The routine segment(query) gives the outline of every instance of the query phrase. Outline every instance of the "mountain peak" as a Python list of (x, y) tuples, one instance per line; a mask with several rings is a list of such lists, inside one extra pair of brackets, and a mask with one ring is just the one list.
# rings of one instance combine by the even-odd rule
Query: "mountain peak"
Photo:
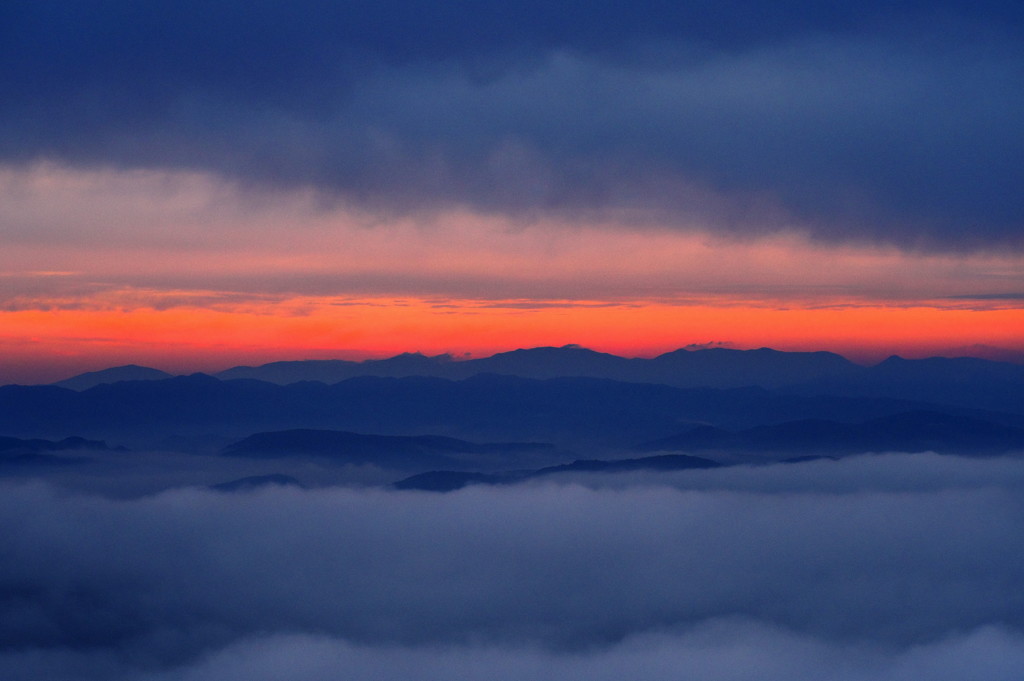
[(61, 387), (78, 391), (83, 391), (98, 385), (126, 381), (160, 380), (172, 377), (172, 374), (160, 370), (133, 364), (120, 366), (81, 374), (52, 384)]

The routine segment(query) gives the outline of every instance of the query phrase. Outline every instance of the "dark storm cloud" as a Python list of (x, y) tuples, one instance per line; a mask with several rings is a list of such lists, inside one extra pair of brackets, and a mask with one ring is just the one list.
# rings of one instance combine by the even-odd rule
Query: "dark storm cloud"
[(530, 215), (545, 212), (621, 211), (651, 219), (741, 232), (801, 224), (825, 239), (865, 239), (951, 249), (1020, 242), (1024, 139), (1024, 51), (1018, 38), (1024, 12), (1017, 3), (815, 3), (809, 2), (479, 3), (336, 3), (307, 1), (294, 3), (8, 2), (0, 10), (0, 155), (11, 162), (50, 157), (81, 164), (201, 168), (259, 182), (314, 185), (350, 200), (403, 210), (465, 202), (480, 209)]
[[(729, 473), (703, 490), (648, 484), (596, 490), (576, 485), (469, 489), (446, 495), (339, 489), (276, 489), (235, 496), (187, 489), (129, 501), (60, 495), (43, 486), (6, 486), (0, 499), (0, 524), (7, 529), (0, 564), (0, 669), (5, 679), (38, 678), (279, 678), (292, 667), (304, 678), (329, 678), (331, 669), (364, 669), (385, 678), (480, 678), (486, 664), (511, 670), (506, 678), (610, 678), (611, 670), (650, 669), (644, 678), (678, 678), (680, 666), (700, 678), (888, 679), (964, 678), (964, 670), (981, 663), (985, 678), (1002, 679), (1024, 655), (1024, 582), (1020, 461), (913, 460), (936, 468), (924, 485), (908, 474), (907, 457), (867, 457), (853, 466), (777, 466), (764, 484)], [(877, 473), (880, 484), (856, 485), (866, 468)]]

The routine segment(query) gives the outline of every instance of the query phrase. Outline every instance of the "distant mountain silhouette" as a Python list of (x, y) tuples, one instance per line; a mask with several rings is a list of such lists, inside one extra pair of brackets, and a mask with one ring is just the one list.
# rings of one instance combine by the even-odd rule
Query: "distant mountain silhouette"
[[(842, 455), (891, 451), (911, 453), (929, 451), (943, 453), (985, 455), (1024, 451), (1024, 429), (1005, 426), (977, 419), (934, 412), (919, 411), (891, 415), (855, 424), (812, 419), (760, 426), (738, 431), (705, 426), (696, 427), (671, 437), (649, 442), (637, 447), (641, 451), (698, 451), (768, 453), (781, 456), (765, 458), (763, 462), (792, 463), (834, 459)], [(708, 458), (679, 454), (663, 454), (649, 457), (618, 459), (590, 459), (533, 470), (493, 473), (459, 470), (434, 470), (411, 476), (392, 484), (397, 489), (443, 492), (456, 490), (472, 484), (510, 484), (552, 475), (577, 472), (614, 473), (636, 471), (672, 471), (716, 468), (728, 465)]]
[(85, 439), (75, 436), (57, 441), (36, 438), (26, 439), (11, 437), (0, 437), (0, 465), (25, 464), (59, 465), (81, 463), (88, 461), (86, 456), (55, 456), (54, 453), (110, 451), (105, 442)]
[(90, 440), (77, 436), (73, 436), (57, 441), (42, 439), (25, 439), (0, 436), (0, 456), (28, 453), (75, 451), (91, 450), (96, 451), (110, 451), (107, 443), (102, 441)]
[(264, 475), (250, 476), (209, 486), (211, 490), (222, 492), (244, 492), (273, 487), (285, 487), (290, 486), (300, 488), (305, 488), (297, 479), (291, 476), (280, 474), (270, 474)]
[(1024, 352), (1010, 349), (982, 344), (974, 344), (946, 349), (935, 354), (942, 357), (953, 358), (978, 358), (995, 361), (1019, 364), (1024, 364)]
[(496, 354), (490, 357), (459, 362), (451, 366), (451, 370), (460, 372), (462, 378), (482, 373), (490, 373), (540, 379), (567, 377), (586, 377), (619, 380), (630, 380), (638, 373), (636, 368), (648, 360), (634, 360), (571, 345), (560, 347), (541, 347), (529, 349), (521, 349)]
[(916, 411), (885, 416), (860, 423), (845, 423), (816, 419), (807, 419), (771, 425), (763, 425), (740, 431), (733, 431), (705, 426), (691, 429), (670, 437), (648, 442), (638, 447), (639, 451), (734, 451), (789, 453), (814, 452), (822, 454), (847, 454), (871, 451), (893, 451), (910, 452), (933, 451), (941, 453), (978, 454), (1024, 451), (1024, 429), (963, 416), (927, 411)]
[(782, 352), (764, 348), (756, 350), (739, 350), (720, 348), (675, 351), (650, 359), (629, 359), (576, 346), (523, 349), (500, 353), (486, 358), (456, 361), (448, 354), (431, 357), (408, 353), (387, 359), (358, 362), (339, 360), (316, 360), (272, 363), (256, 367), (234, 367), (216, 375), (223, 379), (248, 378), (283, 384), (313, 380), (329, 384), (359, 376), (395, 377), (426, 376), (458, 380), (489, 373), (539, 379), (566, 377), (588, 377), (622, 381), (655, 383), (684, 387), (736, 387), (756, 385), (766, 387), (774, 387), (824, 378), (853, 375), (861, 368), (838, 355), (826, 352)]
[(438, 492), (454, 491), (471, 484), (510, 484), (524, 478), (523, 474), (502, 473), (490, 474), (476, 472), (454, 471), (430, 471), (423, 473), (417, 474), (393, 483), (392, 488), (403, 490), (416, 490)]
[(623, 472), (643, 470), (662, 471), (670, 471), (715, 468), (722, 466), (719, 462), (704, 458), (679, 454), (673, 455), (667, 454), (656, 456), (638, 458), (611, 460), (577, 460), (571, 463), (541, 469), (533, 473), (532, 477), (569, 472)]
[(710, 348), (698, 350), (678, 350), (664, 354), (649, 360), (652, 378), (659, 375), (672, 376), (672, 385), (685, 386), (734, 387), (751, 386), (777, 388), (808, 381), (828, 378), (839, 379), (858, 375), (864, 369), (837, 354), (828, 352), (784, 352), (766, 348), (751, 350), (738, 350), (726, 348)]
[(417, 353), (404, 353), (388, 359), (359, 361), (337, 360), (306, 360), (273, 362), (255, 367), (239, 366), (217, 373), (216, 377), (223, 380), (248, 379), (264, 381), (282, 385), (305, 381), (315, 381), (331, 384), (359, 376), (397, 377), (420, 376), (442, 377), (445, 373), (444, 367), (453, 361), (448, 354), (430, 357)]
[(393, 484), (396, 489), (443, 492), (457, 490), (471, 484), (510, 484), (527, 480), (568, 473), (613, 473), (643, 471), (673, 471), (718, 468), (724, 465), (712, 460), (684, 455), (661, 455), (649, 457), (615, 460), (577, 460), (570, 463), (529, 471), (519, 471), (487, 474), (469, 471), (431, 471), (408, 477)]
[(86, 390), (101, 384), (114, 383), (124, 381), (160, 380), (172, 377), (169, 373), (156, 369), (135, 365), (127, 365), (80, 374), (53, 384), (60, 387), (78, 391)]
[[(324, 476), (314, 484), (355, 482), (373, 484), (405, 477), (399, 487), (442, 490), (473, 484), (499, 484), (581, 471), (674, 470), (714, 463), (795, 462), (875, 451), (921, 451), (973, 455), (1024, 453), (1024, 366), (969, 358), (910, 360), (893, 357), (872, 367), (859, 366), (833, 354), (714, 348), (679, 350), (650, 359), (628, 359), (579, 347), (520, 349), (473, 361), (408, 353), (384, 360), (283, 362), (207, 375), (172, 376), (142, 367), (121, 367), (83, 375), (57, 385), (0, 385), (0, 434), (0, 476), (47, 476), (47, 467), (94, 460), (92, 468), (123, 472), (141, 481), (148, 469), (185, 452), (202, 467), (205, 455), (224, 455), (215, 465), (242, 477), (268, 465), (240, 459), (274, 459), (271, 470), (303, 477), (319, 468)], [(274, 484), (275, 479), (258, 476), (223, 483), (229, 491)], [(138, 457), (103, 456), (104, 441), (132, 447)], [(624, 453), (638, 450), (648, 455), (623, 460)], [(60, 478), (72, 485), (74, 474), (67, 470)], [(139, 488), (164, 484), (155, 478)], [(82, 478), (82, 488), (96, 483)]]
[[(386, 359), (361, 361), (319, 360), (276, 362), (256, 367), (234, 367), (216, 375), (221, 380), (249, 379), (283, 385), (314, 381), (330, 385), (357, 378), (438, 378), (458, 381), (489, 374), (535, 379), (584, 378), (667, 385), (679, 388), (728, 388), (757, 387), (794, 394), (896, 399), (1024, 414), (1024, 365), (970, 358), (906, 360), (895, 356), (868, 368), (830, 352), (783, 352), (770, 349), (740, 350), (725, 348), (680, 349), (649, 359), (629, 359), (576, 346), (521, 349), (477, 359), (455, 361), (450, 355), (427, 356), (410, 352)], [(166, 373), (142, 367), (127, 366), (85, 374), (56, 384), (81, 391), (103, 384), (127, 381), (166, 379)]]
[(364, 465), (369, 464), (386, 468), (427, 468), (485, 463), (480, 458), (550, 449), (551, 445), (540, 443), (474, 443), (454, 438), (429, 435), (413, 436), (391, 436), (327, 430), (297, 429), (284, 431), (257, 433), (222, 449), (222, 455), (255, 458), (280, 458), (292, 456), (310, 456), (327, 458), (336, 463)]
[(933, 358), (913, 360), (893, 356), (878, 364), (846, 376), (823, 377), (798, 385), (795, 380), (791, 391), (806, 394), (818, 394), (883, 397), (961, 406), (982, 409), (995, 409), (1024, 413), (1024, 365), (973, 358)]
[[(852, 423), (912, 411), (928, 411), (964, 416), (1015, 427), (1024, 427), (1024, 415), (870, 396), (837, 396), (775, 392), (757, 387), (725, 389), (690, 388), (589, 378), (532, 379), (484, 373), (459, 381), (427, 377), (388, 378), (360, 376), (331, 385), (315, 382), (300, 382), (283, 386), (255, 380), (220, 380), (200, 373), (161, 380), (107, 383), (79, 392), (52, 386), (0, 386), (0, 431), (19, 437), (59, 438), (71, 433), (130, 445), (133, 449), (158, 448), (173, 442), (218, 441), (221, 445), (257, 432), (301, 429), (354, 431), (401, 437), (429, 433), (475, 442), (548, 442), (567, 449), (585, 448), (594, 452), (628, 447), (692, 429), (699, 425), (735, 430), (807, 419)], [(1016, 402), (1004, 408), (1024, 409)]]
[(483, 374), (501, 374), (536, 379), (571, 377), (660, 384), (684, 388), (720, 388), (758, 387), (806, 395), (825, 395), (888, 398), (993, 410), (1008, 410), (1024, 414), (1024, 365), (970, 358), (907, 360), (895, 356), (871, 368), (855, 364), (836, 354), (827, 352), (783, 352), (765, 348), (747, 351), (725, 348), (681, 349), (649, 359), (628, 359), (575, 346), (522, 349), (479, 359), (455, 361), (448, 355), (432, 357), (409, 353), (388, 359), (359, 362), (335, 361), (279, 362), (257, 367), (237, 367), (218, 374), (222, 378), (246, 377), (282, 384), (313, 380), (330, 384), (361, 376), (396, 377), (420, 376), (460, 380)]

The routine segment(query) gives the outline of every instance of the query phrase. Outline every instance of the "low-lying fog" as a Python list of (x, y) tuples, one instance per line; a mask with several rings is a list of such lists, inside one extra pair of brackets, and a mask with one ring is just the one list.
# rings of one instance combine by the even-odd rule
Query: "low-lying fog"
[(6, 679), (189, 680), (330, 679), (767, 679), (1018, 679), (1024, 659), (1024, 460), (915, 455), (861, 456), (843, 460), (659, 474), (573, 476), (509, 486), (474, 486), (446, 494), (365, 487), (271, 487), (233, 494), (192, 487), (127, 498), (68, 490), (35, 479), (0, 484), (0, 525), (6, 529), (0, 563), (0, 677)]

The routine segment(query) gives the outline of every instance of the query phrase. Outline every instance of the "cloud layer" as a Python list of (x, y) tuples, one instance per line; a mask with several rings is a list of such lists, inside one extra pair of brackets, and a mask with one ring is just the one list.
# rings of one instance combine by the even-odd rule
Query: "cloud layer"
[(380, 220), (369, 214), (326, 208), (307, 192), (255, 193), (207, 174), (156, 172), (79, 172), (41, 163), (26, 170), (0, 169), (0, 194), (5, 206), (0, 228), (6, 247), (0, 255), (0, 310), (94, 307), (259, 304), (295, 297), (352, 296), (415, 296), (460, 299), (558, 301), (656, 300), (737, 302), (753, 300), (815, 305), (857, 303), (1013, 306), (1020, 295), (1022, 258), (1015, 252), (963, 255), (921, 253), (910, 256), (893, 248), (823, 246), (792, 235), (765, 235), (749, 241), (664, 229), (626, 229), (616, 223), (539, 220), (526, 225), (507, 218), (456, 211), (438, 215)]
[(596, 216), (742, 234), (797, 228), (827, 240), (879, 241), (952, 250), (1020, 243), (1024, 97), (1017, 85), (1024, 76), (1024, 50), (1016, 38), (1023, 15), (1014, 3), (861, 4), (853, 10), (808, 2), (761, 3), (585, 3), (443, 4), (396, 0), (371, 6), (307, 1), (292, 3), (113, 3), (11, 2), (2, 11), (0, 158), (12, 163), (45, 158), (92, 166), (184, 168), (210, 171), (257, 183), (312, 187), (364, 207), (392, 212), (460, 205), (520, 217), (548, 215)]
[[(794, 679), (961, 678), (980, 663), (990, 679), (1006, 678), (1024, 656), (1020, 521), (1022, 468), (1020, 461), (985, 461), (889, 456), (767, 469), (763, 483), (736, 470), (704, 473), (705, 490), (634, 481), (616, 489), (575, 485), (469, 489), (447, 495), (359, 490), (271, 490), (238, 496), (183, 490), (131, 501), (60, 495), (42, 486), (7, 486), (0, 505), (3, 526), (12, 528), (0, 566), (3, 600), (0, 665), (4, 678), (273, 678), (289, 669), (306, 678), (327, 678), (341, 667), (398, 679), (422, 668), (425, 678), (479, 678), (487, 666), (508, 669), (507, 676), (611, 678), (629, 668), (651, 679), (677, 677), (680, 670), (715, 679), (763, 678), (766, 669)], [(931, 469), (923, 484), (911, 474)]]

